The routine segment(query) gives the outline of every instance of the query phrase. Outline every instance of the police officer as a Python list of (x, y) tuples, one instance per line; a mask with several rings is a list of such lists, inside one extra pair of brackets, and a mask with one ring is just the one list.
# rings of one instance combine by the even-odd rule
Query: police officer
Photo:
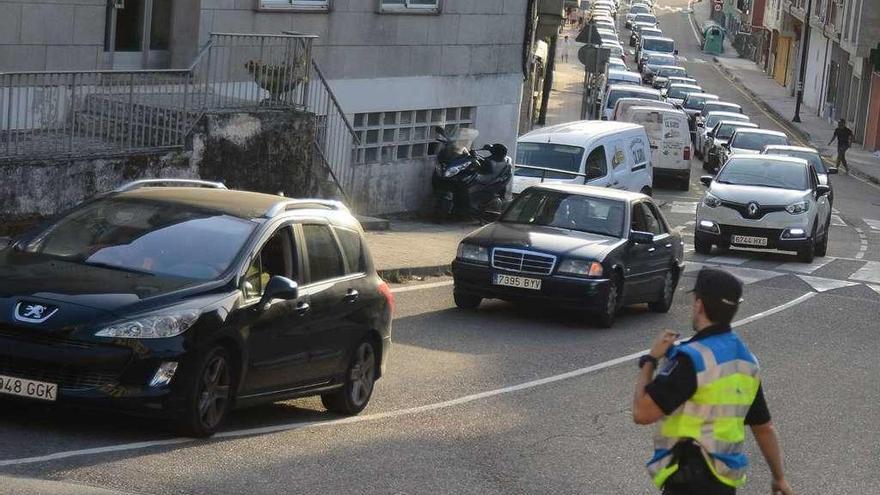
[(758, 362), (730, 326), (741, 302), (742, 284), (733, 275), (720, 270), (705, 268), (699, 272), (693, 292), (692, 320), (695, 336), (676, 345), (678, 334), (668, 330), (658, 336), (648, 354), (639, 359), (640, 370), (632, 407), (634, 422), (644, 425), (658, 423), (654, 438), (654, 455), (647, 464), (654, 483), (665, 494), (732, 495), (745, 480), (747, 460), (744, 450), (745, 424), (750, 427), (772, 474), (772, 494), (789, 495), (793, 493), (783, 474), (781, 450), (760, 383)]

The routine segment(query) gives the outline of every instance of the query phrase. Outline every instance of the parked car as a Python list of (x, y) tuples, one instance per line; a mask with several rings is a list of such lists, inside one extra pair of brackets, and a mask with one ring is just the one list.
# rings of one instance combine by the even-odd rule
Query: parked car
[(648, 139), (643, 127), (629, 123), (598, 121), (573, 122), (534, 130), (520, 137), (517, 143), (513, 192), (517, 194), (529, 187), (541, 183), (585, 184), (651, 194), (653, 170)]
[(688, 84), (700, 86), (698, 82), (695, 78), (688, 77), (671, 76), (667, 78), (668, 82), (665, 87), (667, 88), (673, 84)]
[(603, 43), (614, 43), (619, 44), (619, 38), (616, 32), (612, 30), (606, 29), (601, 29), (597, 28), (597, 31)]
[(666, 101), (682, 108), (685, 98), (686, 100), (688, 94), (693, 93), (702, 93), (704, 92), (701, 86), (694, 84), (675, 83), (668, 86), (665, 92), (665, 97)]
[(692, 92), (687, 94), (682, 104), (682, 109), (689, 115), (689, 126), (693, 141), (695, 139), (696, 127), (696, 121), (695, 117), (702, 112), (702, 110), (707, 101), (718, 101), (719, 97), (716, 95), (702, 92), (700, 93), (694, 93)]
[(830, 227), (831, 208), (827, 196), (831, 187), (820, 184), (815, 170), (803, 159), (783, 156), (759, 155), (736, 155), (726, 162), (714, 179), (710, 176), (701, 177), (701, 182), (709, 188), (697, 209), (694, 244), (696, 252), (708, 255), (713, 245), (725, 249), (729, 247), (746, 247), (756, 249), (772, 249), (797, 252), (800, 261), (811, 263), (815, 256), (826, 256)]
[(619, 58), (610, 57), (607, 66), (607, 70), (618, 70), (629, 71), (629, 68), (623, 60)]
[(679, 77), (687, 77), (687, 71), (684, 67), (678, 66), (659, 66), (653, 71), (654, 75), (652, 79), (652, 85), (654, 88), (659, 90), (665, 87), (668, 81), (668, 77), (674, 76)]
[(674, 180), (680, 189), (685, 191), (689, 189), (690, 175), (691, 145), (687, 128), (687, 116), (680, 109), (646, 106), (640, 106), (629, 109), (627, 121), (644, 126), (649, 139), (652, 157), (652, 162), (655, 178), (664, 177)]
[(649, 197), (640, 194), (585, 186), (544, 185), (529, 188), (520, 195), (498, 221), (471, 234), (461, 242), (453, 265), (454, 301), (459, 308), (471, 310), (478, 308), (483, 299), (499, 299), (538, 306), (551, 306), (590, 314), (600, 326), (611, 327), (621, 306), (647, 302), (653, 312), (667, 312), (671, 306), (683, 265), (683, 247), (678, 233), (672, 230), (660, 210)]
[(722, 111), (711, 111), (705, 117), (705, 119), (697, 129), (695, 148), (697, 152), (697, 156), (702, 159), (705, 157), (705, 152), (707, 145), (707, 136), (712, 130), (718, 122), (723, 120), (730, 121), (742, 121), (747, 122), (751, 119), (746, 115), (741, 113)]
[(634, 47), (639, 45), (640, 36), (648, 36), (663, 37), (663, 32), (658, 27), (645, 23), (639, 23), (632, 26), (629, 42), (629, 46)]
[(609, 87), (603, 99), (603, 111), (602, 120), (611, 120), (613, 116), (614, 107), (618, 99), (627, 97), (632, 98), (640, 98), (649, 100), (660, 101), (661, 99), (659, 91), (650, 88), (625, 84), (618, 84)]
[(611, 120), (629, 122), (630, 120), (630, 110), (635, 107), (643, 106), (675, 109), (674, 106), (663, 101), (659, 101), (640, 98), (620, 98), (615, 105)]
[(699, 113), (695, 114), (693, 117), (695, 130), (704, 126), (704, 120), (709, 113), (717, 111), (729, 112), (743, 114), (741, 105), (735, 103), (716, 100), (704, 103)]
[(631, 25), (640, 22), (644, 22), (653, 24), (658, 25), (657, 19), (655, 15), (651, 13), (642, 13), (640, 14), (636, 14), (631, 20)]
[(601, 45), (602, 48), (606, 48), (610, 50), (611, 58), (616, 58), (626, 61), (626, 55), (624, 50), (622, 46), (618, 43), (609, 43), (603, 42)]
[(632, 28), (633, 20), (637, 15), (642, 14), (653, 14), (653, 9), (649, 6), (645, 4), (637, 4), (632, 6), (631, 6), (625, 17), (625, 26), (627, 29)]
[(724, 147), (737, 128), (758, 128), (758, 125), (750, 122), (742, 121), (721, 121), (710, 131), (706, 134), (706, 148), (704, 152), (703, 167), (705, 171), (714, 172), (721, 166), (722, 162), (720, 161)]
[(657, 67), (667, 65), (676, 65), (676, 56), (663, 53), (650, 53), (640, 59), (639, 58), (638, 67), (639, 71), (642, 75), (643, 83), (650, 84), (653, 77), (653, 72)]
[(819, 180), (819, 184), (824, 185), (829, 187), (828, 197), (829, 203), (833, 205), (834, 193), (833, 187), (830, 176), (838, 173), (837, 167), (826, 167), (818, 151), (814, 148), (795, 146), (769, 145), (764, 148), (761, 154), (789, 156), (806, 160), (817, 174)]
[(721, 144), (718, 159), (721, 166), (731, 157), (735, 155), (760, 154), (765, 147), (769, 145), (790, 145), (789, 139), (785, 133), (766, 129), (754, 128), (746, 128), (742, 127), (735, 130), (727, 143)]
[(231, 408), (319, 394), (325, 407), (336, 413), (357, 414), (367, 406), (375, 382), (384, 372), (390, 348), (392, 292), (376, 273), (358, 222), (346, 208), (337, 202), (293, 199), (250, 192), (226, 190), (222, 185), (197, 181), (173, 181), (182, 187), (157, 187), (170, 181), (140, 181), (89, 201), (15, 241), (12, 247), (0, 252), (0, 393), (50, 404), (87, 406), (134, 412), (166, 419), (183, 435), (205, 437), (218, 430)]
[(675, 47), (675, 42), (672, 38), (662, 37), (641, 36), (639, 42), (636, 53), (636, 60), (640, 62), (651, 54), (663, 54), (673, 56), (672, 62), (668, 63), (658, 64), (659, 65), (675, 65), (676, 60), (674, 56), (678, 54), (678, 51)]
[(626, 70), (620, 70), (610, 69), (607, 71), (606, 82), (607, 86), (622, 84), (629, 84), (637, 86), (641, 86), (641, 78), (639, 73)]

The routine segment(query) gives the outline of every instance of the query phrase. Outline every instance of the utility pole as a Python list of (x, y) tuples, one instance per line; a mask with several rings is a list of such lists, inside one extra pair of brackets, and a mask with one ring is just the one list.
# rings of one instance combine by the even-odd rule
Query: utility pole
[(804, 84), (808, 54), (810, 34), (810, 25), (811, 9), (813, 0), (807, 0), (807, 6), (805, 15), (804, 26), (802, 33), (803, 43), (798, 81), (797, 82), (796, 104), (795, 113), (792, 122), (801, 122), (800, 113), (803, 98)]

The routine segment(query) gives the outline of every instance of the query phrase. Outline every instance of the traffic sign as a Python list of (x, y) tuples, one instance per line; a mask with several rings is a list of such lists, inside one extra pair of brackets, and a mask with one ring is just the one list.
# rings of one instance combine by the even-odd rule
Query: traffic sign
[(717, 13), (718, 12), (722, 11), (723, 7), (723, 4), (717, 3), (714, 5), (714, 9)]

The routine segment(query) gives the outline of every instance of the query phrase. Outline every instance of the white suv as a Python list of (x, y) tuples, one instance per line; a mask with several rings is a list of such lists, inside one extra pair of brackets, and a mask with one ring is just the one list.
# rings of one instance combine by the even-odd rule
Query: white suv
[(709, 189), (697, 208), (694, 244), (696, 252), (707, 255), (714, 244), (723, 250), (732, 246), (797, 252), (801, 261), (811, 263), (815, 256), (825, 256), (827, 249), (831, 212), (830, 204), (828, 200), (829, 186), (821, 184), (814, 169), (803, 159), (790, 157), (763, 155), (735, 155), (727, 161), (715, 177), (705, 176), (700, 179)]

